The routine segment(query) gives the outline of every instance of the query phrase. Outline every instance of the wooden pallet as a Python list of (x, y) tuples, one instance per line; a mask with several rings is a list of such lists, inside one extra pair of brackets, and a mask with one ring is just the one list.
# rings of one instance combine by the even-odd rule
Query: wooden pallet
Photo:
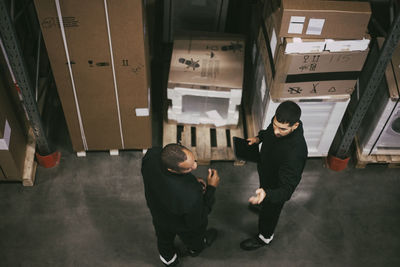
[(36, 144), (34, 136), (33, 131), (31, 128), (28, 135), (28, 141), (26, 149), (26, 153), (25, 157), (24, 168), (22, 178), (22, 182), (23, 186), (33, 186), (34, 184), (36, 171), (37, 163), (35, 160), (35, 152)]
[(357, 136), (355, 139), (356, 149), (356, 163), (355, 168), (364, 168), (369, 164), (387, 164), (388, 168), (400, 168), (400, 155), (363, 155), (359, 144)]
[(240, 122), (237, 128), (214, 127), (206, 125), (192, 125), (172, 123), (164, 121), (163, 130), (163, 146), (164, 146), (170, 143), (175, 143), (179, 142), (193, 152), (199, 165), (209, 165), (211, 161), (234, 161), (235, 166), (245, 165), (245, 161), (240, 161), (235, 158), (233, 147), (233, 136), (244, 138), (243, 129), (243, 124)]
[[(103, 150), (106, 152), (108, 151), (110, 156), (118, 156), (122, 150), (123, 152), (124, 150), (115, 149), (111, 149), (109, 150)], [(76, 152), (76, 156), (79, 157), (86, 157), (88, 152), (101, 152), (103, 151), (98, 151), (94, 150), (86, 151), (82, 150), (84, 151), (80, 151)], [(142, 151), (143, 154), (146, 154), (147, 150), (148, 149), (133, 149), (135, 150)]]

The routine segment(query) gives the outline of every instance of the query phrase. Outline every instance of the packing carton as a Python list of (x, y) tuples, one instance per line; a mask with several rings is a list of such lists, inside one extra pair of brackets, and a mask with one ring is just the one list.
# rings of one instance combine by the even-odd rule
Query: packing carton
[(370, 4), (367, 2), (345, 1), (331, 1), (309, 0), (282, 0), (281, 10), (279, 16), (280, 20), (279, 27), (279, 37), (321, 38), (344, 39), (361, 39), (366, 32), (371, 14)]
[(14, 109), (12, 105), (5, 86), (2, 80), (0, 78), (0, 180), (22, 180), (25, 159), (27, 140), (26, 134), (23, 130), (17, 117)]
[(142, 1), (124, 1), (120, 0), (94, 1), (82, 1), (74, 0), (66, 1), (36, 0), (35, 4), (59, 95), (63, 108), (73, 146), (74, 151), (93, 150), (126, 149), (143, 149), (151, 147), (150, 77), (147, 46), (147, 39), (145, 32), (143, 5)]
[(239, 116), (238, 107), (241, 102), (243, 80), (244, 58), (245, 45), (244, 40), (241, 36), (197, 37), (181, 38), (175, 40), (171, 59), (171, 63), (168, 84), (168, 99), (172, 100), (172, 105), (168, 111), (168, 119), (182, 123), (193, 124), (213, 124), (217, 126), (234, 125), (238, 123)]

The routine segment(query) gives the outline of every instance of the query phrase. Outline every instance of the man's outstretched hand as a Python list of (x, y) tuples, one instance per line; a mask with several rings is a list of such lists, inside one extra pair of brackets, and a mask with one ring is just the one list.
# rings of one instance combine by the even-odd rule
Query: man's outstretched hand
[(252, 137), (247, 139), (248, 143), (248, 145), (251, 145), (260, 143), (260, 139), (257, 137)]
[(217, 187), (219, 183), (220, 179), (219, 175), (218, 174), (217, 170), (213, 169), (208, 169), (208, 171), (207, 184), (211, 186)]
[(249, 202), (255, 205), (258, 204), (259, 204), (263, 201), (266, 196), (266, 195), (265, 191), (261, 188), (260, 188), (256, 190), (256, 196), (253, 196), (249, 198)]

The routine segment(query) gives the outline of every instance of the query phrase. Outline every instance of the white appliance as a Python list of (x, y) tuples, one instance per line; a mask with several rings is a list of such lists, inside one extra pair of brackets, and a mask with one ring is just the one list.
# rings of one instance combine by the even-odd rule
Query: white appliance
[(358, 132), (359, 141), (361, 146), (362, 155), (400, 155), (400, 109), (399, 96), (397, 90), (392, 91), (392, 94), (388, 88), (385, 82), (378, 90), (377, 94), (366, 115)]
[(385, 77), (377, 91), (373, 101), (368, 109), (364, 119), (357, 133), (361, 150), (363, 155), (400, 155), (400, 115), (399, 90), (400, 74), (400, 47), (399, 43), (393, 53), (391, 61), (389, 62), (385, 72)]
[[(303, 123), (304, 135), (308, 148), (308, 157), (327, 157), (329, 150), (347, 107), (350, 100), (350, 94), (346, 98), (344, 95), (342, 99), (336, 99), (333, 101), (313, 102), (308, 99), (293, 99), (292, 101), (297, 102), (302, 111), (301, 120)], [(263, 126), (264, 130), (270, 123), (280, 102), (274, 102), (269, 96), (268, 104), (264, 115)]]

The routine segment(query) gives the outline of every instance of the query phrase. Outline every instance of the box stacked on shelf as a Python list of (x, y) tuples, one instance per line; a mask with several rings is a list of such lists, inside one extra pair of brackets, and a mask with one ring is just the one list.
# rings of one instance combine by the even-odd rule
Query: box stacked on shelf
[(16, 112), (13, 105), (13, 101), (10, 99), (6, 85), (0, 77), (0, 181), (5, 180), (9, 181), (22, 180), (28, 142), (27, 134), (21, 126)]
[[(257, 71), (254, 92), (250, 102), (252, 113), (255, 118), (252, 126), (252, 132), (256, 132), (260, 129), (267, 127), (275, 111), (274, 107), (284, 100), (290, 100), (298, 102), (303, 111), (302, 119), (305, 129), (305, 135), (309, 148), (310, 156), (326, 156), (331, 143), (345, 111), (351, 94), (354, 90), (359, 76), (369, 51), (368, 47), (370, 39), (367, 33), (367, 27), (371, 12), (369, 3), (361, 2), (320, 1), (316, 0), (282, 0), (280, 7), (277, 1), (265, 1), (264, 16), (256, 43), (258, 50), (258, 60), (255, 67)], [(321, 111), (318, 120), (312, 114)]]
[(168, 109), (168, 120), (179, 123), (190, 124), (209, 124), (217, 126), (237, 125), (239, 118), (239, 106), (241, 102), (243, 78), (245, 44), (243, 37), (231, 36), (209, 37), (178, 38), (174, 40), (168, 83), (167, 96), (172, 104)]

